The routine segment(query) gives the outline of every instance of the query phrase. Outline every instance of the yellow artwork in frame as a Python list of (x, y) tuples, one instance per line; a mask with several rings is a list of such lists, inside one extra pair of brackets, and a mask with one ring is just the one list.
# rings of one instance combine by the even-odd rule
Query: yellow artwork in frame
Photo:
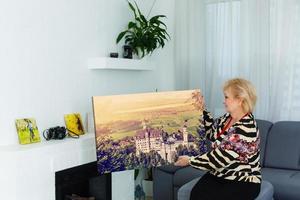
[(82, 135), (85, 133), (81, 117), (82, 116), (78, 113), (71, 113), (73, 114), (68, 114), (64, 115), (64, 118), (67, 131), (68, 129), (69, 134)]
[(35, 119), (31, 118), (26, 118), (22, 119), (16, 119), (16, 121), (15, 122), (19, 140), (20, 145), (21, 144), (28, 144), (33, 143), (40, 142), (41, 139), (40, 138), (39, 132), (37, 127)]

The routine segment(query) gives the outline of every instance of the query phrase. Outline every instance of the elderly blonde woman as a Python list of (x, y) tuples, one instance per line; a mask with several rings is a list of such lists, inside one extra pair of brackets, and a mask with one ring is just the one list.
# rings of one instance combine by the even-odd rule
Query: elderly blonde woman
[[(259, 132), (254, 117), (252, 113), (256, 102), (256, 94), (255, 89), (249, 81), (243, 79), (238, 78), (230, 80), (225, 83), (223, 88), (224, 96), (224, 105), (227, 113), (214, 121), (209, 112), (204, 110), (203, 114), (206, 136), (212, 143), (212, 150), (204, 154), (194, 157), (180, 156), (175, 165), (180, 166), (184, 166), (191, 165), (192, 167), (209, 171), (196, 183), (191, 192), (190, 200), (252, 200), (259, 196), (261, 180), (261, 170), (259, 160)], [(202, 99), (202, 103), (204, 108), (204, 100)]]

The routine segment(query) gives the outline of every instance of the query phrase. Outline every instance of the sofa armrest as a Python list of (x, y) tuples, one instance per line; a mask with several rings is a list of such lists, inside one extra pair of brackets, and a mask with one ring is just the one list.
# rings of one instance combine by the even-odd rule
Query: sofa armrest
[(186, 167), (179, 167), (172, 165), (166, 165), (168, 166), (164, 166), (158, 167), (153, 169), (153, 199), (156, 200), (172, 200), (174, 199), (173, 195), (174, 179), (174, 174), (179, 170), (184, 168)]
[(159, 167), (156, 168), (156, 169), (170, 174), (174, 174), (179, 170), (187, 167), (189, 166), (182, 167), (171, 165), (167, 165)]

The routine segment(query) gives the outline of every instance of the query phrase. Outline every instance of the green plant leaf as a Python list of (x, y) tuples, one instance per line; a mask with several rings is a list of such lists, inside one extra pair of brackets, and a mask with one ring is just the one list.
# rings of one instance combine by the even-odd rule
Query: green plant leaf
[(165, 26), (165, 29), (167, 27), (165, 23), (159, 20), (155, 21), (160, 25), (161, 24)]
[(137, 18), (136, 10), (135, 9), (133, 5), (128, 1), (129, 6), (132, 11), (133, 11), (135, 19), (136, 18)]
[(125, 39), (125, 44), (127, 44), (131, 45), (131, 44), (133, 40), (134, 39), (130, 37)]
[(166, 15), (156, 15), (160, 18), (166, 18)]
[(160, 32), (158, 32), (158, 35), (160, 38), (167, 39), (165, 35)]
[(127, 30), (122, 32), (118, 35), (118, 36), (116, 41), (117, 45), (124, 36), (127, 32)]
[(136, 8), (138, 12), (139, 16), (144, 22), (145, 23), (147, 23), (147, 21), (143, 14), (141, 12), (136, 2), (134, 1)]
[(145, 26), (146, 25), (147, 27), (148, 22), (144, 16), (144, 15), (141, 14), (140, 17), (142, 20)]
[(167, 38), (171, 39), (170, 35), (166, 32), (164, 33), (169, 37)]
[(128, 23), (128, 29), (132, 29), (136, 27), (136, 23), (135, 23), (131, 21)]
[(153, 16), (152, 19), (151, 17), (149, 21), (152, 22), (153, 22), (160, 18), (166, 18), (166, 16), (164, 15), (155, 15), (157, 16)]

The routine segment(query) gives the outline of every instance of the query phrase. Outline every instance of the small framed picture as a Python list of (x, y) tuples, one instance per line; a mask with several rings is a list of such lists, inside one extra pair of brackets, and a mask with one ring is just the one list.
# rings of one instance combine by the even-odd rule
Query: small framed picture
[(32, 118), (24, 118), (22, 119), (16, 119), (16, 121), (15, 122), (19, 140), (20, 145), (21, 144), (28, 144), (33, 143), (40, 142), (40, 136), (37, 125), (36, 124), (36, 120)]
[(84, 132), (84, 127), (82, 121), (81, 115), (78, 113), (70, 113), (72, 114), (68, 114), (64, 115), (64, 117), (66, 128), (70, 135), (82, 135), (86, 132)]

